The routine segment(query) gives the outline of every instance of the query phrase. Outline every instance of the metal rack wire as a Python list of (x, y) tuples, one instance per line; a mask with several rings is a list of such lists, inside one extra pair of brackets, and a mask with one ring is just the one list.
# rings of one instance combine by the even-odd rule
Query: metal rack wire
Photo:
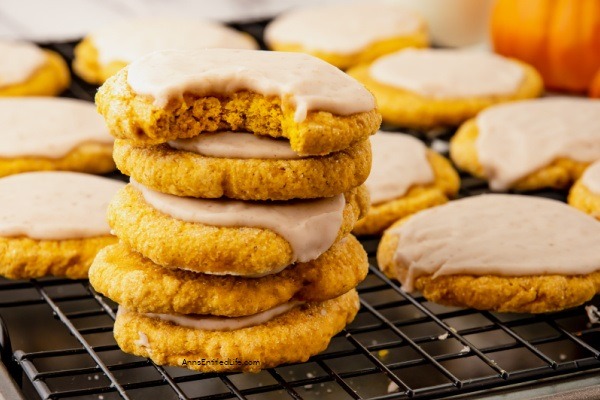
[[(578, 308), (548, 315), (510, 315), (438, 306), (421, 297), (406, 294), (373, 266), (368, 277), (359, 287), (362, 308), (355, 321), (333, 340), (329, 348), (306, 363), (280, 367), (255, 374), (201, 374), (178, 368), (157, 366), (148, 360), (122, 353), (111, 336), (116, 305), (93, 291), (87, 281), (52, 279), (0, 283), (0, 310), (12, 339), (14, 352), (7, 343), (3, 343), (3, 355), (13, 374), (22, 370), (21, 386), (31, 385), (34, 393), (43, 399), (77, 399), (81, 398), (120, 399), (146, 398), (151, 392), (153, 398), (176, 399), (330, 398), (371, 399), (433, 398), (477, 391), (568, 374), (600, 370), (600, 328), (591, 326), (584, 309)], [(372, 256), (376, 241), (366, 241), (365, 246)]]
[[(85, 280), (46, 279), (26, 281), (0, 280), (1, 349), (2, 359), (27, 397), (46, 399), (236, 399), (390, 399), (451, 397), (581, 375), (600, 371), (600, 327), (591, 324), (583, 307), (545, 315), (513, 315), (439, 306), (418, 295), (409, 295), (377, 269), (374, 257), (378, 239), (370, 238), (362, 241), (370, 257), (371, 265), (369, 276), (359, 287), (362, 307), (355, 321), (333, 339), (328, 349), (305, 363), (278, 367), (255, 374), (201, 374), (181, 368), (157, 366), (149, 360), (122, 353), (111, 335), (117, 305), (96, 293)], [(71, 89), (64, 95), (92, 101), (96, 88), (74, 77)], [(467, 196), (487, 192), (487, 186), (482, 181), (464, 176), (460, 196)], [(50, 46), (68, 60), (72, 59), (73, 43)], [(430, 145), (434, 141), (445, 144), (449, 136), (443, 134), (436, 139), (414, 133)], [(240, 26), (255, 36), (260, 35), (264, 24)], [(541, 191), (533, 194), (564, 200), (564, 194), (552, 191)], [(599, 306), (600, 298), (596, 297), (590, 304)]]

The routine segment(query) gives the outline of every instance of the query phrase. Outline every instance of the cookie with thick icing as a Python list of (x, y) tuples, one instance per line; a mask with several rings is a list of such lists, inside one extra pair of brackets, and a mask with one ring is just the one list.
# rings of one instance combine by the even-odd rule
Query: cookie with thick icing
[(329, 198), (280, 202), (253, 202), (225, 199), (214, 200), (179, 197), (154, 191), (136, 182), (127, 186), (114, 197), (109, 207), (108, 214), (109, 223), (120, 240), (157, 264), (162, 266), (183, 268), (199, 272), (220, 274), (255, 275), (279, 271), (295, 262), (307, 262), (317, 258), (351, 231), (356, 221), (367, 212), (369, 196), (363, 186), (343, 194)]
[(0, 124), (4, 140), (0, 145), (0, 177), (23, 172), (45, 170), (63, 170), (93, 173), (105, 173), (113, 171), (115, 167), (112, 157), (113, 139), (109, 134), (103, 120), (97, 113), (93, 104), (80, 100), (45, 97), (21, 97), (17, 98), (0, 98)]
[(384, 121), (398, 126), (419, 129), (428, 129), (446, 126), (457, 126), (486, 108), (499, 103), (537, 97), (543, 92), (543, 84), (539, 73), (532, 67), (519, 61), (508, 59), (492, 54), (454, 50), (426, 49), (414, 50), (410, 49), (383, 56), (371, 63), (352, 68), (347, 72), (366, 86), (375, 96)]
[(235, 318), (218, 318), (207, 316), (182, 316), (141, 314), (123, 309), (119, 310), (114, 327), (114, 335), (119, 346), (123, 351), (144, 357), (148, 357), (158, 364), (184, 367), (203, 372), (224, 372), (239, 371), (254, 372), (286, 363), (303, 362), (313, 355), (325, 350), (332, 337), (353, 320), (360, 306), (357, 292), (353, 290), (332, 300), (292, 305), (287, 311), (277, 315), (259, 319), (257, 324), (231, 330), (212, 330), (196, 328), (197, 325), (239, 325)]
[(380, 234), (394, 222), (411, 214), (446, 202), (457, 194), (460, 184), (460, 178), (448, 160), (439, 154), (429, 149), (419, 140), (409, 135), (398, 133), (380, 132), (370, 138), (373, 150), (373, 165), (369, 176), (365, 184), (370, 194), (371, 206), (366, 216), (356, 223), (353, 232), (358, 235), (367, 235)]
[(259, 46), (250, 35), (214, 22), (181, 18), (146, 18), (124, 21), (98, 29), (88, 34), (74, 49), (73, 70), (83, 79), (94, 84), (101, 84), (107, 79), (134, 60), (154, 51), (169, 49), (237, 48), (246, 49), (255, 49)]
[(324, 155), (347, 148), (364, 140), (377, 131), (381, 121), (373, 96), (361, 84), (326, 62), (306, 54), (223, 49), (209, 49), (194, 51), (169, 50), (153, 53), (135, 61), (105, 82), (96, 96), (98, 108), (115, 137), (142, 143), (162, 143), (172, 140), (190, 138), (202, 133), (226, 130), (251, 132), (256, 134), (288, 138), (293, 151), (301, 155)]
[(383, 55), (409, 47), (425, 47), (429, 44), (426, 24), (422, 17), (398, 5), (376, 1), (367, 3), (324, 5), (291, 10), (277, 17), (265, 29), (265, 41), (272, 50), (300, 52), (311, 54), (343, 69), (359, 64), (370, 62)]
[(137, 145), (127, 140), (117, 139), (115, 143), (114, 158), (120, 171), (146, 186), (158, 191), (175, 195), (208, 198), (226, 197), (243, 200), (285, 200), (334, 196), (347, 191), (362, 184), (368, 176), (371, 163), (371, 152), (369, 141), (360, 142), (346, 149), (323, 156), (302, 157), (292, 151), (287, 140), (236, 132), (204, 133), (191, 139), (182, 139), (159, 145)]
[(600, 159), (600, 122), (597, 116), (600, 114), (600, 101), (580, 98), (549, 97), (544, 99), (529, 100), (496, 106), (484, 111), (475, 118), (464, 123), (452, 139), (450, 147), (450, 155), (457, 167), (475, 176), (488, 180), (491, 188), (498, 191), (505, 191), (509, 189), (524, 190), (533, 190), (547, 187), (561, 189), (567, 188), (578, 179), (589, 164)]
[(107, 247), (98, 254), (89, 272), (91, 285), (98, 291), (129, 310), (142, 313), (149, 312), (171, 314), (207, 314), (234, 317), (255, 314), (291, 301), (325, 301), (348, 292), (364, 279), (368, 271), (368, 262), (365, 250), (351, 234), (335, 244), (316, 260), (290, 265), (281, 272), (254, 278), (247, 278), (229, 275), (212, 275), (159, 266), (122, 244)]
[(380, 267), (385, 274), (400, 281), (405, 291), (421, 291), (427, 299), (446, 305), (504, 312), (542, 313), (556, 311), (577, 306), (589, 300), (600, 291), (600, 255), (597, 251), (600, 245), (600, 226), (595, 219), (558, 201), (527, 196), (497, 194), (477, 196), (458, 200), (420, 212), (397, 222), (385, 232), (378, 249), (377, 258)]
[(0, 97), (9, 96), (54, 96), (59, 94), (69, 86), (70, 76), (68, 67), (60, 55), (50, 50), (45, 50), (26, 42), (0, 41), (0, 53), (4, 59), (0, 65)]
[(116, 238), (110, 234), (110, 229), (105, 217), (109, 199), (124, 185), (120, 182), (95, 176), (70, 172), (31, 172), (0, 178), (0, 274), (11, 279), (37, 278), (48, 275), (63, 276), (70, 278), (85, 278), (96, 253), (105, 246), (116, 242)]

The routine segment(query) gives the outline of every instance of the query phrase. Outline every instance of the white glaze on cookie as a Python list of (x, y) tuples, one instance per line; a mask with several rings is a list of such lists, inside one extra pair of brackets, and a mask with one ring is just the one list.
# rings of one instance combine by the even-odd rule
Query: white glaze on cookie
[(180, 197), (155, 191), (140, 184), (131, 179), (131, 184), (141, 192), (146, 202), (155, 209), (176, 219), (183, 221), (221, 227), (252, 227), (269, 229), (279, 234), (290, 243), (296, 261), (305, 262), (316, 259), (333, 245), (343, 221), (343, 212), (345, 205), (345, 200), (343, 195), (323, 199), (280, 202), (254, 202), (225, 199), (203, 199)]
[(434, 179), (433, 171), (427, 157), (427, 147), (419, 140), (409, 135), (397, 133), (379, 132), (370, 138), (373, 156), (373, 163), (371, 172), (365, 184), (369, 192), (372, 205), (400, 198), (412, 187), (416, 185), (424, 185), (432, 183)]
[(600, 195), (600, 160), (588, 167), (582, 176), (582, 183), (588, 190), (596, 195)]
[(256, 49), (258, 44), (248, 35), (217, 23), (195, 19), (173, 18), (150, 18), (120, 22), (115, 25), (111, 25), (91, 33), (89, 36), (98, 53), (98, 58), (101, 64), (105, 64), (115, 61), (128, 63), (151, 52), (168, 49), (190, 50), (208, 48), (227, 48)]
[(281, 139), (275, 139), (268, 136), (255, 135), (250, 133), (234, 132), (217, 132), (215, 133), (203, 133), (192, 138), (188, 139), (180, 139), (168, 142), (169, 146), (179, 150), (183, 150), (210, 157), (240, 159), (297, 159), (301, 157), (291, 149), (289, 141)]
[(114, 180), (81, 173), (67, 172), (31, 172), (0, 178), (0, 237), (28, 237), (33, 239), (48, 240), (74, 239), (110, 235), (110, 228), (106, 220), (107, 207), (110, 200), (125, 183)]
[(181, 326), (194, 329), (214, 331), (229, 331), (236, 330), (258, 325), (264, 324), (281, 315), (304, 303), (294, 300), (256, 314), (240, 317), (223, 317), (207, 315), (164, 314), (149, 313), (143, 314), (151, 318), (155, 318)]
[(19, 97), (0, 99), (0, 123), (3, 139), (0, 143), (0, 158), (38, 157), (61, 158), (77, 147), (85, 143), (97, 143), (111, 145), (114, 140), (110, 135), (102, 118), (97, 112), (93, 103), (81, 100), (45, 97)]
[(128, 83), (135, 93), (152, 97), (157, 107), (165, 107), (171, 99), (181, 99), (184, 93), (192, 93), (200, 96), (223, 95), (245, 90), (249, 90), (267, 96), (276, 96), (289, 101), (295, 109), (294, 118), (297, 123), (303, 122), (309, 111), (325, 111), (344, 116), (362, 112), (369, 112), (375, 108), (375, 99), (365, 87), (332, 65), (307, 54), (243, 50), (209, 49), (208, 50), (186, 51), (170, 50), (151, 53), (131, 63), (128, 68)]
[(282, 15), (269, 24), (265, 32), (265, 40), (271, 44), (299, 44), (308, 50), (329, 52), (336, 54), (351, 54), (363, 51), (370, 45), (379, 41), (412, 35), (417, 33), (424, 29), (424, 22), (420, 16), (396, 4), (375, 1), (350, 4), (339, 4), (297, 9)]
[(457, 99), (515, 94), (524, 79), (524, 69), (517, 64), (500, 56), (481, 52), (458, 50), (420, 49), (409, 49), (387, 55), (378, 59), (369, 67), (370, 77), (379, 82), (394, 87), (412, 92), (428, 98), (437, 99)]
[(486, 110), (479, 114), (476, 121), (479, 132), (476, 144), (478, 158), (490, 183), (490, 187), (495, 190), (507, 190), (515, 182), (561, 158), (565, 158), (582, 162), (592, 162), (600, 159), (600, 101), (581, 98), (559, 97), (551, 97), (541, 99), (516, 102), (495, 106)]
[(25, 82), (28, 79), (41, 67), (46, 63), (47, 57), (43, 50), (33, 44), (26, 42), (17, 42), (0, 40), (0, 53), (1, 57), (0, 66), (0, 88)]
[(409, 269), (402, 285), (408, 291), (414, 290), (414, 280), (423, 275), (430, 275), (434, 278), (447, 275), (465, 275), (530, 276), (554, 274), (565, 275), (589, 274), (600, 269), (600, 225), (594, 218), (558, 201), (528, 196), (495, 194), (477, 196), (458, 200), (417, 213), (390, 234), (398, 235), (399, 239), (393, 262)]

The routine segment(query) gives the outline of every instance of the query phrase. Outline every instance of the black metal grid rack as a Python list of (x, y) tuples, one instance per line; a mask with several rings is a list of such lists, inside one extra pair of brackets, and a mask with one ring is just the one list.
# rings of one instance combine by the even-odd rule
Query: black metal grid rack
[[(600, 326), (591, 323), (584, 307), (543, 315), (502, 314), (439, 306), (418, 295), (409, 295), (378, 271), (374, 257), (378, 239), (362, 240), (371, 260), (370, 274), (359, 288), (362, 307), (354, 322), (333, 339), (328, 349), (305, 363), (278, 367), (255, 374), (201, 374), (181, 368), (158, 366), (148, 360), (120, 352), (111, 333), (117, 305), (96, 293), (85, 280), (46, 279), (26, 281), (0, 280), (0, 309), (2, 332), (0, 339), (2, 358), (12, 377), (28, 398), (57, 399), (285, 399), (383, 399), (461, 397), (528, 385), (535, 382), (548, 384), (559, 378), (572, 379), (600, 372)], [(92, 100), (96, 89), (73, 76), (73, 83), (66, 96)], [(487, 192), (486, 183), (464, 176), (461, 197)], [(72, 59), (73, 44), (49, 45), (68, 60)], [(248, 24), (240, 27), (259, 38), (265, 24)], [(444, 145), (450, 135), (442, 135), (435, 139), (414, 133), (429, 144), (435, 140)], [(543, 191), (533, 194), (564, 200), (564, 193)], [(590, 304), (599, 306), (600, 298), (596, 297)]]

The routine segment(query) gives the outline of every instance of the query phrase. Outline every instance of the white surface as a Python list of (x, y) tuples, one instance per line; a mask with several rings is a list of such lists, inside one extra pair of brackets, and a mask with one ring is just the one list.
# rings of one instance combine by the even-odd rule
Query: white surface
[(164, 16), (194, 17), (229, 22), (239, 22), (270, 18), (281, 12), (297, 6), (338, 2), (343, 0), (217, 0), (94, 0), (1, 0), (0, 5), (0, 37), (26, 39), (41, 42), (64, 41), (78, 40), (91, 31), (123, 19), (147, 16)]
[(428, 23), (433, 43), (438, 46), (447, 47), (462, 47), (480, 44), (486, 41), (489, 29), (489, 19), (494, 0), (387, 0), (390, 2), (395, 3), (415, 11), (424, 16)]

